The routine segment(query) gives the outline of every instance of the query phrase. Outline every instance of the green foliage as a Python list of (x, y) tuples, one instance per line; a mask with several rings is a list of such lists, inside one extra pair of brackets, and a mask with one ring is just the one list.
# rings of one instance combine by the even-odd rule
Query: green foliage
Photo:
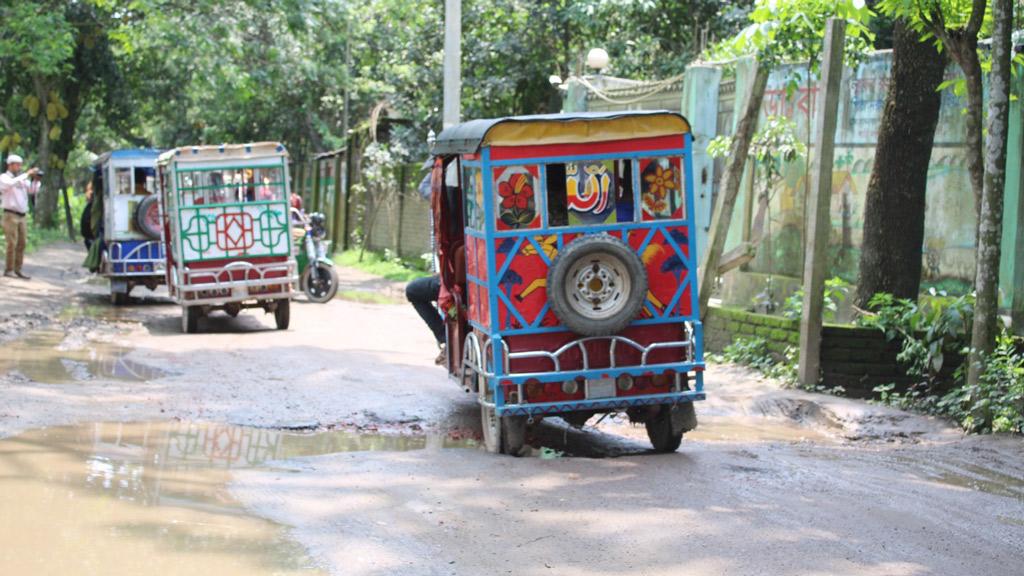
[[(846, 20), (845, 57), (848, 64), (854, 66), (870, 49), (875, 36), (869, 27), (873, 13), (863, 0), (756, 0), (754, 9), (749, 16), (750, 24), (738, 34), (714, 46), (711, 53), (712, 58), (732, 58), (748, 55), (755, 55), (759, 64), (774, 68), (786, 62), (808, 62), (811, 72), (817, 74), (827, 18), (838, 18)], [(793, 78), (789, 84), (795, 89), (797, 80)]]
[[(834, 277), (825, 281), (824, 286), (823, 307), (822, 312), (824, 321), (835, 321), (840, 304), (848, 298), (851, 285), (840, 277)], [(783, 316), (792, 319), (800, 318), (802, 314), (804, 292), (802, 288), (796, 291), (783, 302)]]
[(775, 362), (769, 352), (766, 339), (759, 337), (738, 337), (724, 348), (720, 358), (724, 361), (751, 367), (763, 372), (771, 367)]
[[(936, 27), (940, 26), (948, 30), (964, 31), (970, 22), (974, 0), (881, 0), (878, 4), (879, 10), (891, 18), (900, 18), (908, 22), (913, 29), (921, 34), (923, 40), (934, 40), (936, 48), (940, 50), (944, 47), (935, 34)], [(980, 29), (982, 37), (990, 36), (992, 25), (991, 11), (986, 10)]]
[[(916, 386), (903, 393), (896, 392), (894, 384), (875, 386), (874, 391), (878, 396), (878, 402), (899, 408), (948, 417), (956, 421), (965, 431), (975, 433), (1007, 432), (1024, 433), (1024, 358), (1012, 337), (1004, 333), (997, 339), (997, 345), (993, 352), (982, 359), (985, 365), (977, 385), (959, 384), (944, 395), (939, 396), (925, 386)], [(963, 383), (965, 370), (961, 366), (956, 376), (958, 382)]]
[(0, 33), (0, 60), (14, 63), (22, 70), (31, 75), (52, 76), (67, 72), (75, 46), (74, 29), (62, 10), (54, 10), (51, 2), (44, 2), (28, 0), (19, 0), (0, 8), (0, 20), (4, 23), (3, 33)]
[(890, 340), (901, 338), (901, 351), (898, 358), (909, 374), (924, 378), (923, 382), (904, 393), (895, 392), (893, 383), (874, 388), (881, 403), (953, 418), (968, 432), (1024, 432), (1024, 357), (1013, 338), (1004, 332), (998, 339), (995, 351), (981, 359), (984, 366), (978, 384), (973, 386), (964, 383), (965, 366), (958, 367), (953, 376), (956, 386), (940, 397), (934, 390), (941, 370), (950, 357), (961, 359), (966, 356), (972, 322), (974, 302), (973, 295), (951, 296), (933, 291), (920, 304), (886, 294), (876, 294), (868, 303), (875, 313), (861, 319), (861, 324), (881, 328)]
[(388, 280), (405, 282), (432, 274), (425, 266), (426, 262), (421, 259), (402, 259), (385, 249), (384, 253), (367, 251), (363, 255), (359, 249), (351, 249), (334, 255), (333, 260), (339, 265), (358, 269), (384, 278)]
[[(786, 164), (806, 157), (807, 146), (797, 136), (795, 122), (783, 116), (769, 115), (760, 125), (752, 140), (748, 155), (752, 158), (767, 172), (769, 179), (774, 175), (780, 174)], [(713, 158), (725, 158), (729, 153), (733, 137), (723, 135), (715, 138), (708, 143), (707, 152)]]
[(739, 337), (725, 347), (720, 355), (712, 354), (707, 358), (714, 362), (728, 362), (750, 367), (762, 373), (767, 377), (779, 380), (789, 387), (797, 382), (797, 366), (798, 352), (795, 347), (786, 347), (781, 360), (772, 355), (769, 350), (767, 341), (760, 337)]
[(993, 352), (983, 359), (985, 366), (977, 385), (971, 386), (966, 384), (951, 391), (936, 404), (940, 412), (956, 419), (967, 432), (1024, 432), (1024, 354), (1020, 353), (1013, 338), (1005, 332), (997, 340), (997, 345)]
[(921, 304), (907, 299), (898, 299), (887, 293), (880, 293), (873, 296), (868, 305), (875, 313), (859, 318), (860, 325), (876, 327), (884, 331), (888, 340), (901, 339), (901, 350), (897, 358), (906, 367), (908, 374), (923, 378), (927, 384), (934, 384), (948, 357), (959, 357), (968, 343), (974, 305), (973, 294), (954, 297), (935, 292), (932, 297)]

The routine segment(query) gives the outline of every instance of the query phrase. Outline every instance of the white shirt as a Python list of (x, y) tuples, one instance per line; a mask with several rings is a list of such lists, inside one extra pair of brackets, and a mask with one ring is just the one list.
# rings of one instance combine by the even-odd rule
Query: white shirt
[(3, 210), (11, 210), (23, 214), (28, 213), (28, 196), (36, 194), (40, 187), (39, 181), (31, 181), (27, 173), (23, 173), (19, 176), (15, 176), (8, 171), (0, 175), (0, 198)]

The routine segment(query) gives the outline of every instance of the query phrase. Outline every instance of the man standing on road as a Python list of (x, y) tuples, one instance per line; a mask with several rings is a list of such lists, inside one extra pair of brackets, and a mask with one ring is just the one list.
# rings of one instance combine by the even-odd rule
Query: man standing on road
[(19, 175), (24, 160), (14, 153), (7, 157), (7, 171), (0, 175), (0, 201), (2, 201), (3, 215), (2, 223), (6, 241), (6, 263), (4, 277), (15, 277), (28, 280), (30, 278), (22, 272), (24, 253), (27, 237), (27, 228), (26, 217), (28, 210), (28, 198), (39, 191), (39, 182), (35, 178), (39, 171), (37, 167)]

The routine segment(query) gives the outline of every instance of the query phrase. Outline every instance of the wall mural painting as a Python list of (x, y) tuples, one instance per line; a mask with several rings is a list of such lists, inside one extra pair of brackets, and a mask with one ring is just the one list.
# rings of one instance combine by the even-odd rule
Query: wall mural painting
[(615, 162), (611, 160), (570, 163), (566, 164), (566, 183), (567, 203), (570, 225), (588, 225), (612, 223), (616, 222), (614, 190), (616, 190), (615, 181)]
[(641, 199), (643, 220), (677, 219), (686, 218), (685, 203), (683, 199), (682, 172), (679, 158), (663, 158), (640, 159), (641, 183)]
[(537, 203), (538, 177), (538, 166), (513, 166), (512, 167), (496, 168), (494, 174), (496, 194), (495, 202), (498, 208), (497, 230), (509, 230), (540, 227), (540, 217)]

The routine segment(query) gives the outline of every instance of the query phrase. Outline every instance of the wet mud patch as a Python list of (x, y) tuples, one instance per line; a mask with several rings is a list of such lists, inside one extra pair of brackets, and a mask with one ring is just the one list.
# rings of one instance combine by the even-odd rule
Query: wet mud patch
[(151, 380), (167, 375), (167, 371), (132, 360), (127, 357), (133, 348), (107, 341), (99, 341), (91, 338), (87, 327), (73, 327), (67, 331), (54, 329), (36, 330), (5, 344), (0, 349), (0, 376), (6, 375), (13, 378), (47, 384), (66, 384), (97, 379), (136, 382)]
[(998, 496), (1015, 499), (1024, 505), (1024, 478), (997, 471), (978, 463), (968, 462), (955, 458), (923, 458), (907, 456), (898, 456), (893, 459), (897, 464), (909, 466), (916, 475), (928, 481), (955, 488), (972, 490)]
[(344, 431), (305, 433), (227, 425), (172, 421), (143, 423), (99, 423), (43, 429), (0, 440), (0, 506), (6, 518), (19, 520), (0, 522), (0, 539), (6, 544), (0, 552), (0, 574), (82, 573), (88, 570), (105, 574), (185, 574), (306, 575), (321, 574), (302, 547), (289, 540), (284, 527), (249, 514), (228, 492), (231, 470), (262, 468), (267, 461), (352, 451), (400, 451), (475, 446), (474, 442), (435, 436), (400, 436), (362, 435)]

